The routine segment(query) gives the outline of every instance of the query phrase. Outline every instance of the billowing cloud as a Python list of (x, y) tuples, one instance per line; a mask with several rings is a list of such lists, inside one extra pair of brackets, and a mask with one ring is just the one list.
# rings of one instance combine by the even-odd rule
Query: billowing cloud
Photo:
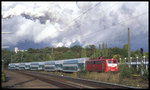
[(148, 2), (2, 2), (2, 31), (6, 31), (13, 32), (13, 34), (3, 36), (2, 40), (4, 44), (15, 45), (21, 41), (28, 40), (37, 43), (50, 44), (56, 47), (65, 46), (69, 47), (75, 44), (79, 44), (85, 46), (89, 44), (93, 44), (97, 45), (103, 42), (107, 42), (109, 46), (114, 45), (112, 46), (117, 46), (117, 45), (121, 46), (127, 42), (127, 31), (129, 26), (131, 33), (131, 49), (143, 47), (148, 49), (148, 42), (146, 42), (148, 39)]

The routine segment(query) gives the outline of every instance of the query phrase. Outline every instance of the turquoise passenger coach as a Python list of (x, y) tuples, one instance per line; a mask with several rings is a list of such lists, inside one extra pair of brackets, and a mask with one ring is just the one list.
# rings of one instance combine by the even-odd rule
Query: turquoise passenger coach
[(56, 69), (54, 70), (58, 71), (62, 71), (63, 69), (63, 60), (57, 60), (59, 61), (55, 61), (55, 67)]
[(25, 69), (28, 70), (30, 69), (30, 63), (28, 62), (29, 63), (25, 63)]
[(12, 63), (8, 65), (9, 67), (7, 68), (11, 69), (15, 69), (15, 63)]
[(19, 70), (19, 64), (21, 63), (15, 63), (15, 70)]
[(30, 70), (38, 70), (39, 66), (39, 63), (37, 62), (31, 62), (30, 66)]
[(20, 63), (19, 66), (19, 70), (25, 70), (25, 63)]
[(38, 62), (33, 62), (17, 63), (10, 63), (8, 66), (9, 69), (14, 69), (25, 70), (23, 69), (30, 70), (37, 70), (52, 71), (56, 71), (71, 72), (76, 72), (80, 71), (85, 70), (85, 61), (90, 59), (88, 58), (77, 58), (75, 59), (71, 59), (59, 60), (55, 61), (57, 60), (50, 61)]
[(38, 62), (39, 64), (38, 70), (44, 70), (44, 66), (45, 62)]
[(46, 61), (44, 64), (44, 70), (47, 71), (55, 71), (56, 69), (55, 65), (55, 61)]
[(85, 61), (89, 59), (87, 58), (75, 58), (77, 59), (73, 59), (65, 60), (63, 63), (63, 72), (76, 72), (80, 71), (85, 70)]

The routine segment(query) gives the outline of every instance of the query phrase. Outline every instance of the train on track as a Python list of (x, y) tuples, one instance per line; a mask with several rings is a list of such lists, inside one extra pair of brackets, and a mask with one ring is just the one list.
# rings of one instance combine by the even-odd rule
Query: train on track
[(114, 72), (118, 71), (118, 61), (117, 59), (113, 59), (100, 57), (99, 58), (91, 59), (91, 60), (88, 58), (77, 58), (73, 59), (59, 60), (53, 61), (37, 62), (32, 62), (16, 63), (12, 63), (8, 64), (8, 68), (10, 69), (19, 70), (39, 70), (50, 71), (54, 71), (71, 72), (75, 72), (87, 70), (88, 71), (93, 71), (106, 72), (110, 71)]

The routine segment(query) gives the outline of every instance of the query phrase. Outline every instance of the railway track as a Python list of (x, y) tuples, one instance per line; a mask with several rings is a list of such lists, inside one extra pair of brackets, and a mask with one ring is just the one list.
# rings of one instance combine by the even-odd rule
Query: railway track
[(34, 71), (15, 71), (22, 74), (28, 75), (32, 77), (36, 78), (47, 83), (49, 83), (56, 86), (60, 88), (72, 88), (79, 89), (86, 88), (90, 88), (94, 89), (95, 88), (110, 89), (121, 89), (119, 88), (124, 89), (140, 89), (136, 87), (132, 87), (123, 85), (108, 83), (107, 83), (96, 81), (83, 79), (77, 78), (68, 77), (66, 76), (54, 75), (47, 73), (38, 72)]
[(26, 75), (33, 77), (42, 81), (53, 85), (58, 87), (59, 88), (75, 88), (76, 89), (81, 88), (81, 87), (74, 85), (62, 82), (59, 81), (54, 78), (50, 77), (48, 77), (38, 74), (36, 74), (32, 72), (29, 72), (25, 71), (27, 72), (19, 71), (15, 71), (18, 73)]

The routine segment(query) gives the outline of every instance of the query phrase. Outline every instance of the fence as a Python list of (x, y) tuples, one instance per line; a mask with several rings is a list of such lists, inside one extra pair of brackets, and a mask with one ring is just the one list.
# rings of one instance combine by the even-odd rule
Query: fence
[(130, 58), (131, 62), (127, 61), (126, 58), (122, 59), (120, 57), (119, 61), (120, 59), (120, 63), (118, 63), (119, 65), (122, 64), (128, 64), (129, 68), (131, 66), (132, 67), (136, 67), (138, 72), (139, 67), (143, 66), (147, 69), (145, 70), (149, 70), (149, 59), (144, 58), (146, 57), (141, 58), (135, 57), (137, 58), (131, 58), (133, 57)]

